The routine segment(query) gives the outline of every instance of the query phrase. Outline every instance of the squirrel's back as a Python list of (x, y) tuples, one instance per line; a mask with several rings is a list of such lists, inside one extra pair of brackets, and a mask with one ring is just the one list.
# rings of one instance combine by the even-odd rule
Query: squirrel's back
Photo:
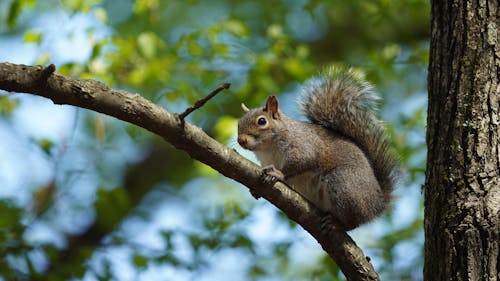
[(386, 202), (390, 202), (395, 179), (396, 163), (389, 150), (389, 141), (385, 134), (385, 130), (380, 121), (374, 116), (375, 102), (379, 98), (372, 93), (372, 86), (358, 77), (352, 70), (344, 71), (332, 69), (315, 79), (305, 90), (301, 102), (301, 108), (305, 116), (312, 122), (332, 130), (348, 138), (363, 150), (371, 164), (379, 184), (384, 194)]

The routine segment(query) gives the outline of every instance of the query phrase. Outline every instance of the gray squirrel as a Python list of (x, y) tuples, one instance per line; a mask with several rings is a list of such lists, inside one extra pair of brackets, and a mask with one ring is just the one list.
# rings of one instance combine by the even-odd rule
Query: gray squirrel
[(309, 86), (305, 87), (299, 102), (302, 112), (310, 122), (298, 121), (284, 114), (278, 107), (278, 102), (275, 96), (269, 96), (264, 107), (249, 109), (242, 103), (242, 108), (245, 113), (238, 123), (238, 143), (244, 148), (253, 152), (264, 167), (263, 171), (265, 178), (271, 181), (282, 180), (326, 214), (322, 222), (343, 230), (350, 230), (377, 217), (390, 205), (396, 174), (396, 162), (389, 150), (389, 143), (383, 124), (373, 115), (374, 103), (377, 98), (372, 92), (372, 86), (361, 79), (351, 70), (332, 70), (318, 77)]

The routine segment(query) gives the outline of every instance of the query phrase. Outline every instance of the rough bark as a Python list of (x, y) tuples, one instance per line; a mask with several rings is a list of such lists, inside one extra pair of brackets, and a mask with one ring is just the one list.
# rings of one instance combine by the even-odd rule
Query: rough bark
[(499, 246), (500, 242), (500, 219), (499, 215), (500, 203), (500, 104), (500, 64), (499, 1), (450, 0), (448, 1), (432, 1), (431, 43), (430, 47), (428, 129), (427, 135), (428, 155), (425, 190), (425, 253), (424, 280), (500, 280)]
[(56, 74), (50, 74), (54, 69), (4, 63), (0, 63), (0, 89), (14, 92), (34, 94), (51, 99), (55, 104), (68, 104), (100, 112), (137, 125), (158, 135), (177, 148), (187, 152), (192, 158), (200, 161), (210, 166), (222, 174), (247, 186), (279, 208), (291, 219), (297, 222), (315, 238), (338, 265), (349, 280), (379, 280), (378, 276), (373, 267), (353, 241), (345, 232), (335, 231), (328, 237), (323, 236), (321, 232), (321, 215), (320, 211), (287, 186), (279, 182), (272, 186), (266, 184), (262, 180), (260, 168), (231, 149), (222, 145), (207, 135), (199, 128), (186, 122), (182, 122), (178, 115), (148, 101), (139, 95), (111, 89), (105, 85), (93, 80), (79, 80)]

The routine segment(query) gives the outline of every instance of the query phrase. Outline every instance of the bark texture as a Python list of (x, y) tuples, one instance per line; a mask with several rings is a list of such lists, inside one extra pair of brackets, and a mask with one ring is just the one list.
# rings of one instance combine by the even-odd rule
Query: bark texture
[(500, 262), (499, 258), (500, 230), (500, 112), (500, 63), (499, 2), (482, 0), (448, 0), (446, 1), (432, 1), (431, 44), (430, 48), (428, 130), (427, 135), (428, 155), (425, 190), (425, 253), (424, 280), (482, 280), (489, 281), (500, 280)]
[(51, 99), (56, 104), (67, 104), (100, 112), (137, 125), (158, 135), (177, 148), (186, 152), (194, 159), (198, 160), (210, 166), (222, 174), (247, 186), (279, 208), (291, 219), (297, 222), (315, 238), (338, 265), (349, 280), (379, 280), (379, 277), (361, 250), (345, 232), (333, 230), (330, 237), (323, 236), (321, 230), (321, 214), (319, 210), (287, 186), (278, 182), (274, 186), (266, 185), (262, 179), (260, 167), (246, 159), (233, 150), (224, 146), (210, 137), (197, 127), (181, 120), (178, 115), (150, 102), (139, 95), (111, 89), (105, 85), (93, 80), (83, 80), (75, 79), (53, 73), (53, 66), (45, 68), (7, 63), (0, 63), (0, 89), (8, 91), (33, 94)]

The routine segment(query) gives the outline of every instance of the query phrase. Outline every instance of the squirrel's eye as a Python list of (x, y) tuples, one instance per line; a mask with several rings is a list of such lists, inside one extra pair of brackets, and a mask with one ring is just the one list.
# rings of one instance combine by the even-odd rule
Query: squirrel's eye
[(257, 124), (261, 126), (266, 125), (267, 121), (266, 118), (262, 117), (261, 117), (257, 120)]

